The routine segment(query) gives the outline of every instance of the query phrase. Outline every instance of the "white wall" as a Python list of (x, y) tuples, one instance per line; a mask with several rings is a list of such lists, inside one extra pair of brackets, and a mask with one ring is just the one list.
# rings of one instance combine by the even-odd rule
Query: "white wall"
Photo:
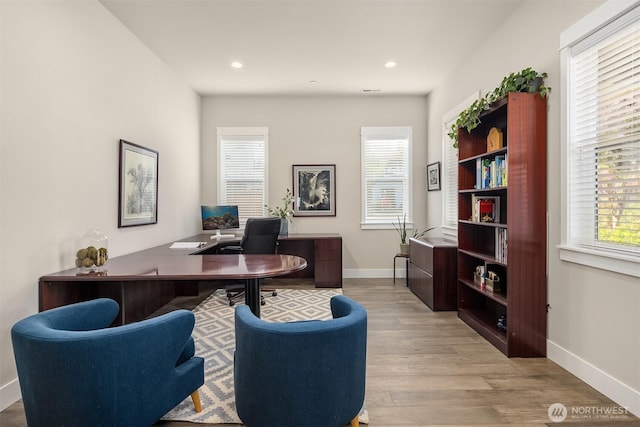
[[(557, 246), (560, 242), (560, 172), (562, 166), (560, 156), (560, 87), (559, 36), (561, 32), (600, 5), (602, 1), (526, 1), (509, 19), (497, 26), (495, 31), (480, 48), (470, 53), (467, 61), (431, 94), (429, 109), (429, 156), (433, 158), (441, 157), (441, 116), (475, 91), (485, 94), (499, 84), (503, 76), (530, 66), (539, 71), (549, 73), (548, 85), (554, 89), (548, 102), (548, 182), (549, 242), (548, 301), (551, 307), (548, 318), (548, 356), (622, 405), (630, 407), (636, 414), (640, 413), (640, 287), (637, 280), (631, 277), (560, 261)], [(430, 206), (429, 214), (440, 215), (439, 195), (430, 195), (428, 201)]]
[[(99, 3), (92, 1), (45, 1), (13, 2), (1, 1), (1, 77), (0, 234), (0, 411), (20, 397), (10, 338), (10, 327), (19, 319), (38, 311), (37, 282), (41, 275), (73, 267), (74, 240), (84, 229), (97, 228), (108, 235), (111, 256), (117, 256), (198, 232), (199, 180), (199, 155), (200, 98), (175, 75)], [(118, 142), (122, 138), (159, 151), (159, 202), (158, 225), (117, 229), (118, 191)]]
[(343, 265), (345, 277), (391, 277), (392, 256), (399, 251), (399, 239), (395, 230), (361, 230), (360, 161), (360, 127), (365, 126), (413, 126), (413, 189), (415, 222), (419, 228), (426, 228), (426, 123), (426, 98), (422, 96), (361, 96), (211, 96), (203, 98), (202, 111), (203, 130), (202, 135), (202, 201), (216, 202), (216, 126), (265, 126), (269, 128), (269, 198), (271, 206), (279, 205), (287, 187), (292, 189), (292, 164), (336, 164), (336, 217), (295, 217), (289, 231), (294, 233), (337, 232), (343, 236)]

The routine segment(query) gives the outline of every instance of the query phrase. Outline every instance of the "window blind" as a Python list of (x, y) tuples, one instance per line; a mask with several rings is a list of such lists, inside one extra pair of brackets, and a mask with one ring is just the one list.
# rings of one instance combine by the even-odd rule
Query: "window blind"
[(218, 149), (219, 169), (218, 203), (228, 205), (238, 205), (240, 218), (243, 225), (248, 217), (263, 217), (266, 201), (266, 153), (267, 137), (266, 133), (259, 135), (247, 135), (225, 134), (223, 129), (219, 135)]
[(390, 223), (407, 214), (407, 221), (412, 221), (409, 207), (410, 169), (410, 158), (411, 128), (362, 128), (362, 159), (363, 223)]
[(588, 37), (571, 48), (568, 68), (570, 87), (569, 93), (568, 192), (568, 221), (569, 243), (585, 247), (640, 254), (640, 21), (637, 12), (631, 21), (627, 15), (624, 25), (615, 22)]
[(444, 155), (443, 168), (443, 225), (448, 227), (457, 228), (458, 218), (458, 149), (453, 147), (453, 141), (448, 137), (448, 132), (455, 119), (444, 123), (443, 132), (443, 151)]

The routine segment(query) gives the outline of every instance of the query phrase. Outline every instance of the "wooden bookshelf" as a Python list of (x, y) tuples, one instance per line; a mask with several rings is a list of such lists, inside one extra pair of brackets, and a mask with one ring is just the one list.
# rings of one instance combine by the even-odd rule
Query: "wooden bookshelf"
[[(546, 142), (547, 126), (546, 100), (537, 94), (510, 93), (507, 97), (497, 102), (482, 116), (480, 125), (470, 133), (460, 128), (458, 135), (459, 148), (458, 177), (458, 316), (506, 355), (510, 357), (535, 357), (546, 356), (547, 282), (546, 266), (547, 250), (546, 200), (547, 158)], [(474, 201), (480, 198), (499, 201), (499, 222), (480, 222), (474, 215)], [(477, 266), (484, 266), (485, 271), (494, 271), (500, 276), (501, 292), (490, 292), (473, 278)], [(487, 152), (487, 135), (494, 126), (504, 134), (503, 147)], [(504, 156), (506, 171), (499, 180), (491, 179), (487, 185), (485, 170), (492, 179)], [(502, 332), (496, 324), (502, 315), (507, 319), (507, 330)]]

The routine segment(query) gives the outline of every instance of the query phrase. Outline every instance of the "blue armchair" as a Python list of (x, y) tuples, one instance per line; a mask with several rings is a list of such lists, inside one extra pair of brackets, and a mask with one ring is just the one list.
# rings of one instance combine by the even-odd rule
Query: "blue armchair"
[(120, 310), (116, 301), (104, 298), (69, 305), (35, 314), (16, 323), (11, 330), (13, 348), (28, 426), (138, 426), (151, 425), (190, 394), (199, 412), (200, 408), (198, 389), (204, 382), (204, 360), (194, 356), (195, 348), (191, 335), (194, 325), (194, 315), (186, 310), (179, 310), (154, 318), (122, 326), (108, 328)]
[(237, 412), (242, 422), (251, 427), (264, 426), (316, 426), (320, 427), (358, 425), (358, 414), (363, 406), (365, 393), (367, 322), (367, 313), (360, 304), (341, 295), (331, 298), (332, 320), (282, 323), (269, 323), (254, 316), (246, 305), (237, 307), (235, 313), (236, 347), (234, 365), (234, 383)]

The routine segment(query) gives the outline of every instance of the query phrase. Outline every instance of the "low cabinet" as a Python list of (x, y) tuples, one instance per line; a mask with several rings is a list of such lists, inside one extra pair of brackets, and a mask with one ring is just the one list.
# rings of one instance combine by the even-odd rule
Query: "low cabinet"
[(457, 248), (456, 244), (444, 239), (436, 238), (411, 238), (409, 253), (409, 286), (412, 292), (417, 296), (430, 308), (434, 311), (456, 310), (457, 306)]

